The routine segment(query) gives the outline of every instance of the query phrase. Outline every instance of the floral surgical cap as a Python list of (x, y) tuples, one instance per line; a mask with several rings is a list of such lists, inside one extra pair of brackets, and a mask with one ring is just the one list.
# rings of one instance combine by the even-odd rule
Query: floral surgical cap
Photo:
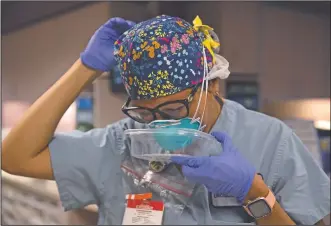
[[(140, 23), (124, 33), (115, 43), (114, 55), (117, 62), (124, 85), (129, 95), (133, 100), (142, 99), (151, 99), (170, 95), (184, 90), (202, 82), (204, 70), (203, 49), (203, 42), (205, 39), (205, 35), (183, 19), (163, 15)], [(213, 63), (212, 53), (205, 47), (208, 70), (212, 69)]]

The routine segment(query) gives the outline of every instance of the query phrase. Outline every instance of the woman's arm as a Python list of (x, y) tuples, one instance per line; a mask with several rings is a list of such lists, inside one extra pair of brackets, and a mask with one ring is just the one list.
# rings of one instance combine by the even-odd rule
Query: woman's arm
[[(257, 220), (257, 224), (260, 225), (296, 225), (293, 221), (284, 210), (277, 201), (276, 202), (272, 210), (271, 214), (263, 218)], [(266, 197), (269, 191), (268, 187), (260, 176), (256, 175), (254, 178), (251, 189), (249, 191), (245, 200), (245, 204), (249, 200), (253, 200), (259, 197)]]
[(119, 18), (113, 18), (109, 20), (96, 31), (78, 60), (74, 64), (61, 78), (30, 107), (21, 120), (11, 131), (3, 142), (2, 149), (2, 169), (12, 174), (43, 179), (53, 179), (53, 171), (51, 167), (51, 162), (50, 153), (48, 147), (49, 143), (53, 137), (56, 128), (60, 120), (65, 112), (85, 86), (91, 82), (104, 71), (109, 71), (115, 63), (113, 52), (114, 43), (122, 33), (132, 27), (135, 23)]
[(20, 121), (5, 138), (2, 145), (2, 169), (9, 173), (19, 175), (38, 178), (53, 179), (48, 149), (48, 144), (52, 138), (55, 130), (60, 120), (65, 112), (86, 85), (92, 82), (101, 72), (94, 70), (88, 68), (82, 64), (81, 60), (77, 60), (67, 72), (48, 90), (29, 108)]

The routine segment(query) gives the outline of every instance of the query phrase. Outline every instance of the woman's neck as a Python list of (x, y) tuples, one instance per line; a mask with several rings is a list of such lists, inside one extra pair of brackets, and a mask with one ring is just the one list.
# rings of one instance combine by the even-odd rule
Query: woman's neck
[(205, 122), (206, 126), (203, 132), (210, 133), (211, 129), (212, 129), (219, 118), (221, 114), (222, 109), (224, 104), (224, 99), (220, 97), (218, 93), (216, 94), (215, 94), (211, 104), (209, 104), (206, 108), (206, 113), (205, 111), (206, 117), (206, 118)]

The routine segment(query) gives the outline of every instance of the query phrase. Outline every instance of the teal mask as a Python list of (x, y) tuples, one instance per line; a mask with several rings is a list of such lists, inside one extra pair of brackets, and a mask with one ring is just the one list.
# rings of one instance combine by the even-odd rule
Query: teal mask
[(199, 130), (200, 126), (200, 121), (195, 121), (193, 122), (191, 118), (186, 118), (179, 120), (158, 120), (154, 121), (149, 124), (150, 127), (156, 129), (162, 129), (163, 133), (155, 133), (154, 137), (158, 144), (164, 149), (170, 152), (173, 152), (177, 150), (182, 149), (190, 145), (194, 142), (194, 135), (178, 135), (178, 129), (188, 129)]

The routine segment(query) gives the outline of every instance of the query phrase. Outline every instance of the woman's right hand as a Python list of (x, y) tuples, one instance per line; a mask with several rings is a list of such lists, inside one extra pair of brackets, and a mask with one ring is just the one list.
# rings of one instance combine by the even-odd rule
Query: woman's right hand
[(135, 25), (135, 23), (131, 21), (116, 17), (109, 20), (97, 30), (91, 38), (85, 50), (81, 54), (81, 60), (85, 66), (97, 70), (105, 72), (111, 70), (115, 63), (114, 56), (113, 51), (114, 53), (114, 43), (125, 31), (129, 29)]

